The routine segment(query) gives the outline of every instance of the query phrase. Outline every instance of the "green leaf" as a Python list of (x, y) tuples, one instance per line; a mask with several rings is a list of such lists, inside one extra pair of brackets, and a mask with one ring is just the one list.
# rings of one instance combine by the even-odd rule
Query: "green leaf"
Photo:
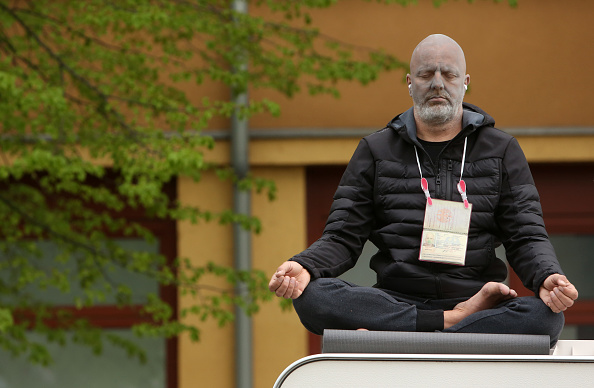
[(0, 333), (4, 333), (7, 329), (13, 325), (14, 323), (11, 311), (9, 309), (0, 307)]

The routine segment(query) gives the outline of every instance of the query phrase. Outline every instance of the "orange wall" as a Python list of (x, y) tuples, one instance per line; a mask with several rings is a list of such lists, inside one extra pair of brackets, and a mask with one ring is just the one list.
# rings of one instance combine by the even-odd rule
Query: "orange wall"
[[(589, 76), (590, 64), (594, 62), (594, 51), (590, 48), (594, 37), (591, 18), (594, 13), (594, 2), (586, 0), (519, 0), (518, 8), (510, 8), (505, 1), (499, 4), (485, 0), (469, 4), (465, 1), (449, 1), (438, 8), (433, 7), (431, 0), (422, 0), (415, 6), (386, 5), (356, 0), (343, 0), (330, 9), (312, 12), (314, 22), (323, 33), (358, 46), (383, 48), (408, 63), (412, 51), (418, 42), (431, 33), (444, 33), (458, 41), (465, 51), (468, 72), (471, 76), (471, 85), (466, 101), (479, 105), (493, 116), (499, 126), (593, 126), (590, 94), (594, 87), (594, 77)], [(278, 94), (265, 91), (253, 91), (254, 98), (267, 97), (281, 102), (283, 110), (281, 118), (262, 116), (254, 118), (250, 124), (254, 128), (311, 127), (381, 127), (391, 118), (411, 105), (404, 81), (404, 72), (398, 71), (380, 77), (378, 82), (365, 86), (350, 83), (341, 85), (342, 98), (298, 96), (293, 99), (282, 98)]]

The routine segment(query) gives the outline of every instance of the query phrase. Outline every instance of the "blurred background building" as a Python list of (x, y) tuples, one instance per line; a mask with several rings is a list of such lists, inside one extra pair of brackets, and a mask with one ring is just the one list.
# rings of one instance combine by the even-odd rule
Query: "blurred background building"
[[(495, 118), (497, 127), (517, 137), (530, 163), (541, 198), (547, 227), (563, 268), (580, 291), (580, 299), (566, 314), (565, 339), (594, 339), (594, 259), (594, 77), (591, 70), (594, 60), (592, 19), (594, 2), (586, 0), (520, 0), (517, 8), (491, 1), (449, 1), (436, 8), (430, 0), (420, 0), (418, 5), (405, 7), (352, 0), (344, 0), (332, 7), (310, 13), (323, 34), (351, 44), (364, 54), (367, 47), (382, 48), (407, 63), (415, 46), (429, 34), (442, 33), (454, 38), (464, 49), (471, 81), (466, 101), (479, 106)], [(252, 267), (263, 270), (272, 275), (279, 264), (305, 248), (321, 235), (337, 183), (360, 138), (384, 127), (390, 119), (412, 106), (402, 71), (394, 71), (365, 86), (346, 83), (339, 85), (341, 97), (298, 95), (291, 99), (267, 91), (253, 90), (249, 95), (257, 99), (267, 98), (281, 103), (282, 115), (277, 118), (263, 114), (250, 119), (249, 162), (253, 175), (274, 180), (278, 188), (278, 198), (270, 203), (264, 195), (252, 195), (252, 213), (262, 221), (263, 231), (252, 239)], [(146, 344), (153, 357), (150, 366), (133, 373), (156, 373), (165, 377), (167, 388), (234, 387), (236, 342), (233, 326), (219, 328), (215, 322), (202, 322), (201, 342), (195, 343), (186, 338)], [(319, 338), (307, 333), (294, 312), (282, 312), (277, 300), (263, 305), (253, 319), (252, 332), (253, 387), (270, 387), (281, 372), (294, 361), (309, 354), (319, 352)], [(159, 250), (169, 257), (186, 257), (198, 264), (210, 261), (233, 266), (233, 238), (230, 227), (202, 224), (164, 222), (149, 226), (159, 238)], [(169, 187), (172, 196), (214, 211), (232, 207), (232, 189), (215, 176), (206, 174), (198, 185), (188, 178), (180, 177)], [(216, 148), (208, 155), (212, 162), (230, 163), (230, 122), (220, 120), (207, 132), (217, 140)], [(104, 328), (122, 330), (136, 322), (133, 313), (98, 307), (92, 321)], [(367, 246), (359, 264), (345, 276), (362, 284), (373, 284), (373, 274), (366, 264), (375, 247)], [(197, 91), (187, 90), (196, 97), (228, 95), (228, 90), (212, 85)], [(98, 361), (72, 355), (64, 361), (64, 369), (77, 369), (72, 359), (84, 363)], [(108, 355), (106, 363), (97, 366), (106, 372), (119, 359)], [(171, 303), (184, 306), (184, 298), (169, 290)], [(513, 274), (508, 281), (517, 291), (523, 287)], [(261, 10), (250, 6), (249, 12), (257, 14)]]
[[(464, 49), (471, 82), (465, 101), (479, 106), (495, 118), (497, 127), (517, 137), (528, 159), (541, 197), (546, 225), (564, 270), (580, 291), (580, 299), (566, 314), (565, 339), (594, 339), (594, 288), (590, 280), (594, 274), (594, 106), (592, 96), (594, 81), (590, 70), (594, 55), (591, 43), (594, 39), (590, 18), (594, 11), (594, 3), (584, 0), (520, 0), (516, 9), (504, 3), (449, 1), (436, 8), (431, 1), (421, 1), (415, 6), (404, 7), (348, 0), (311, 15), (323, 33), (360, 47), (382, 47), (407, 62), (416, 44), (429, 34), (442, 33), (454, 38)], [(253, 196), (253, 213), (263, 221), (263, 232), (253, 238), (253, 266), (272, 274), (278, 265), (316, 240), (321, 234), (338, 181), (360, 138), (385, 126), (389, 120), (412, 105), (402, 71), (395, 71), (366, 86), (351, 84), (340, 85), (341, 98), (299, 96), (290, 99), (260, 91), (250, 91), (254, 98), (266, 97), (280, 102), (283, 114), (278, 118), (259, 116), (250, 121), (250, 161), (253, 174), (275, 180), (278, 186), (278, 199), (270, 203), (262, 196)], [(307, 333), (294, 313), (281, 312), (276, 302), (266, 304), (254, 318), (253, 333), (254, 387), (270, 386), (283, 369), (298, 358), (319, 351), (319, 339)], [(233, 387), (233, 329), (207, 329), (201, 343), (194, 345), (182, 339), (179, 345), (179, 387)], [(199, 250), (211, 259), (231, 263), (231, 238), (228, 230), (206, 226), (178, 225), (178, 247), (180, 256), (189, 256)], [(214, 208), (229, 206), (231, 195), (214, 177), (195, 186), (181, 177), (178, 182), (178, 194), (186, 200), (199, 199)], [(374, 278), (366, 263), (374, 248), (367, 247), (359, 264), (345, 276), (361, 283), (373, 284)], [(221, 139), (211, 157), (221, 161), (228, 161), (225, 125), (210, 132)], [(508, 280), (516, 290), (523, 288), (516, 276)]]

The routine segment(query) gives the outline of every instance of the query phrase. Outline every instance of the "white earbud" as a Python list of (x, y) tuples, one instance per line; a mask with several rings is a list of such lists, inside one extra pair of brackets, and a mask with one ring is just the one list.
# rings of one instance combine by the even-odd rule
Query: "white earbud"
[(465, 83), (464, 85), (464, 89), (467, 90), (468, 88), (468, 87)]

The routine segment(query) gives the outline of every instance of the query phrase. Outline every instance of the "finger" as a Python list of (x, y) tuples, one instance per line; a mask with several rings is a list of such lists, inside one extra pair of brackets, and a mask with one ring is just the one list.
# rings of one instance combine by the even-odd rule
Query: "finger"
[(270, 291), (275, 292), (279, 285), (278, 279), (276, 275), (277, 274), (273, 274), (269, 283), (268, 287)]
[(564, 275), (558, 274), (554, 274), (551, 278), (552, 282), (556, 285), (561, 285), (561, 284), (565, 285), (567, 283), (567, 279)]
[(289, 286), (289, 277), (284, 277), (284, 276), (278, 278), (279, 285), (275, 292), (275, 294), (279, 297), (284, 297), (286, 291)]
[(278, 287), (278, 282), (276, 281), (276, 277), (273, 276), (269, 283), (268, 287), (270, 292), (275, 292)]
[(283, 280), (281, 276), (280, 277), (277, 271), (276, 273), (272, 275), (271, 279), (268, 286), (270, 291), (275, 292), (282, 283), (282, 279)]
[(549, 300), (546, 304), (551, 310), (551, 311), (555, 313), (559, 313), (561, 311)]
[(288, 286), (283, 296), (285, 298), (290, 299), (293, 294), (295, 288), (295, 284), (296, 282), (295, 278), (291, 277), (288, 282)]
[(553, 293), (554, 292), (550, 291), (547, 294), (546, 303), (549, 308), (554, 312), (557, 313), (561, 311), (557, 308), (557, 307), (552, 299)]
[(546, 297), (548, 298), (542, 298), (543, 302), (554, 312), (558, 312), (559, 311), (555, 311), (555, 307), (552, 303), (550, 297)]
[(550, 309), (551, 307), (551, 302), (550, 298), (547, 293), (546, 297), (543, 297), (541, 294), (541, 298), (544, 304), (545, 303)]
[(278, 276), (283, 276), (290, 272), (290, 264), (286, 262), (285, 261), (282, 265), (277, 268), (275, 275)]
[(574, 298), (564, 292), (562, 288), (556, 288), (555, 287), (554, 292), (558, 299), (567, 307), (571, 307), (574, 303)]
[(555, 292), (551, 291), (550, 295), (551, 299), (551, 308), (554, 312), (558, 312), (565, 311), (567, 308), (559, 298)]
[(285, 271), (284, 275), (287, 276), (295, 277), (299, 275), (300, 271), (302, 268), (298, 263), (290, 261), (286, 262), (284, 267)]
[(559, 290), (566, 296), (571, 299), (572, 299), (572, 301), (577, 299), (579, 294), (576, 288), (570, 283), (568, 283), (568, 285), (563, 287), (559, 287)]
[(291, 296), (292, 299), (295, 299), (302, 295), (303, 290), (302, 285), (303, 284), (298, 281), (296, 281), (294, 290), (292, 295)]
[(568, 283), (567, 278), (563, 275), (557, 274), (553, 274), (546, 278), (544, 284), (543, 282), (543, 286), (549, 291), (552, 291), (556, 286), (560, 286), (561, 284), (565, 285)]
[(568, 282), (563, 279), (564, 278), (560, 278), (556, 280), (558, 281), (556, 282), (558, 286), (564, 287), (568, 285)]

